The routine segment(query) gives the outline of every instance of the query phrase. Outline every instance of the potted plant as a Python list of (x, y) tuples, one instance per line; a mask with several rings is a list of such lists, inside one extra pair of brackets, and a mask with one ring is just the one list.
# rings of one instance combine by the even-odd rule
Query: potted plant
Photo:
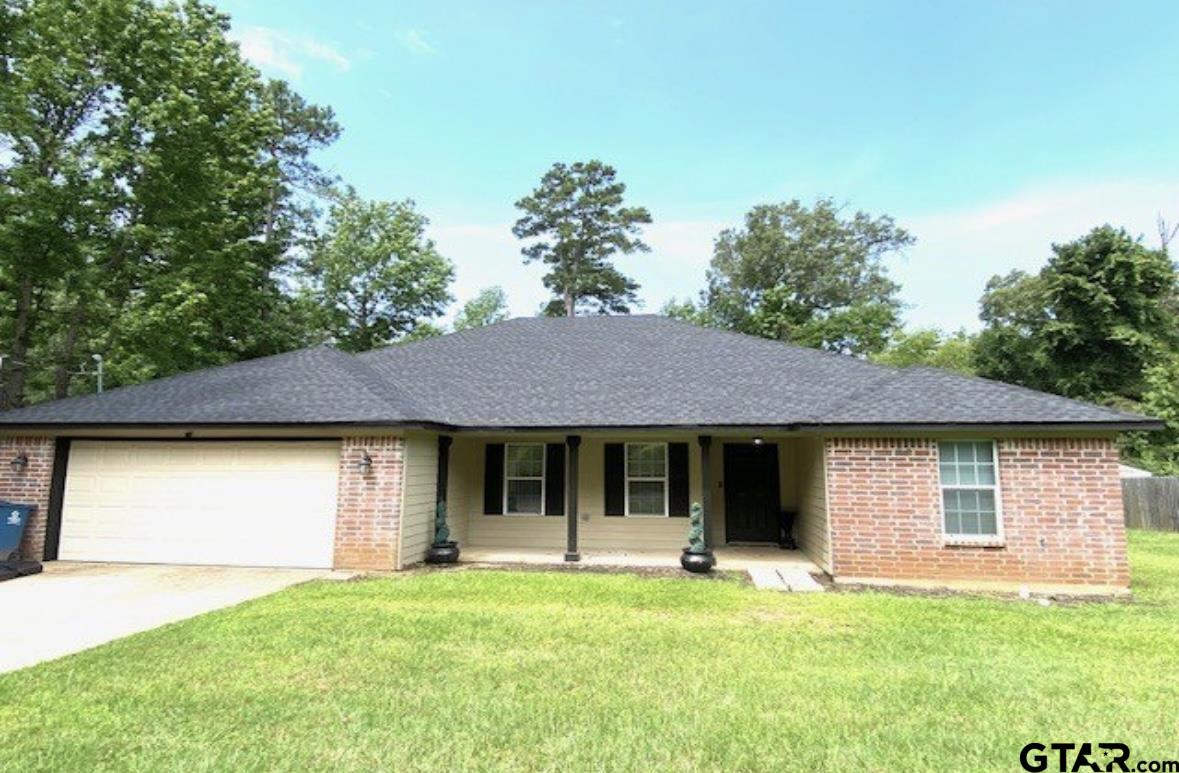
[(693, 503), (690, 509), (689, 522), (689, 546), (684, 548), (681, 558), (681, 565), (685, 570), (695, 573), (709, 573), (715, 565), (715, 558), (711, 550), (706, 547), (703, 532), (703, 507), (698, 503)]
[(447, 523), (447, 507), (445, 501), (437, 503), (436, 515), (434, 523), (435, 533), (434, 540), (427, 552), (426, 562), (432, 564), (449, 564), (457, 562), (460, 552), (457, 543), (449, 540), (449, 529)]

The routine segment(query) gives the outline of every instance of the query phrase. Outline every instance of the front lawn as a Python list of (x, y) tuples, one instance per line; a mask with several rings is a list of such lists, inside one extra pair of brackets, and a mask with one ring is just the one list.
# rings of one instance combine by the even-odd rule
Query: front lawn
[[(1018, 751), (1028, 741), (1117, 741), (1129, 744), (1133, 759), (1179, 758), (1179, 536), (1136, 532), (1130, 535), (1136, 602), (1063, 606), (962, 597), (942, 599), (872, 593), (780, 594), (755, 590), (737, 582), (555, 572), (441, 571), (349, 583), (315, 583), (13, 674), (0, 675), (0, 769), (6, 770), (413, 769), (898, 769), (1019, 770)], [(16, 619), (4, 635), (20, 635)]]

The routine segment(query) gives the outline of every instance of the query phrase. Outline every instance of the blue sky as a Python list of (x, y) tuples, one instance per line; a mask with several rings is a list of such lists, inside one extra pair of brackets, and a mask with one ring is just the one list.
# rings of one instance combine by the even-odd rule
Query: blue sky
[(431, 235), (457, 268), (456, 294), (461, 302), (492, 283), (504, 286), (515, 315), (533, 314), (545, 298), (539, 266), (524, 267), (509, 228), (517, 215), (513, 205), (553, 162), (599, 158), (617, 167), (631, 202), (649, 207), (656, 222), (646, 230), (652, 253), (619, 258), (618, 267), (641, 282), (646, 311), (656, 311), (669, 296), (694, 296), (702, 286), (714, 235), (757, 203), (828, 195), (868, 212), (890, 214), (917, 237), (918, 244), (891, 262), (913, 325), (977, 327), (977, 300), (989, 275), (1042, 265), (1053, 241), (1068, 240), (1105, 221), (1126, 227), (1154, 245), (1157, 213), (1179, 221), (1179, 55), (1170, 3), (998, 2), (783, 3), (313, 2), (309, 0), (222, 0), (244, 52), (267, 75), (289, 79), (309, 100), (333, 106), (346, 132), (322, 160), (368, 198), (413, 198), (432, 222)]

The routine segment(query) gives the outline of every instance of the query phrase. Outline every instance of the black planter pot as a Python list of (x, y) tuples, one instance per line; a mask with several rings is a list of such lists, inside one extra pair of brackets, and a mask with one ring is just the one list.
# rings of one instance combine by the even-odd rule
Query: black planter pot
[(703, 553), (694, 553), (685, 548), (681, 556), (681, 566), (686, 570), (690, 572), (703, 574), (711, 571), (716, 563), (714, 555), (710, 550)]
[(434, 564), (449, 564), (456, 563), (460, 555), (460, 551), (456, 542), (451, 541), (443, 543), (436, 543), (430, 546), (425, 559), (427, 563)]

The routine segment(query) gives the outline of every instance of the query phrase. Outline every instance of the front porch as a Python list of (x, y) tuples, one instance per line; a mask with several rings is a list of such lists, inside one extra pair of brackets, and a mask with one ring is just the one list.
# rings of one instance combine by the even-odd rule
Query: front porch
[[(677, 568), (682, 548), (687, 545), (691, 504), (700, 503), (704, 514), (704, 537), (722, 569), (745, 570), (775, 568), (802, 576), (829, 571), (822, 441), (813, 435), (782, 432), (703, 435), (686, 431), (638, 432), (572, 430), (570, 434), (535, 432), (439, 435), (411, 439), (407, 481), (421, 482), (406, 494), (418, 514), (404, 532), (403, 565), (424, 557), (436, 505), (445, 503), (451, 539), (460, 545), (463, 561), (501, 565), (575, 563), (591, 566)], [(793, 518), (792, 535), (798, 550), (779, 550), (784, 512)]]

